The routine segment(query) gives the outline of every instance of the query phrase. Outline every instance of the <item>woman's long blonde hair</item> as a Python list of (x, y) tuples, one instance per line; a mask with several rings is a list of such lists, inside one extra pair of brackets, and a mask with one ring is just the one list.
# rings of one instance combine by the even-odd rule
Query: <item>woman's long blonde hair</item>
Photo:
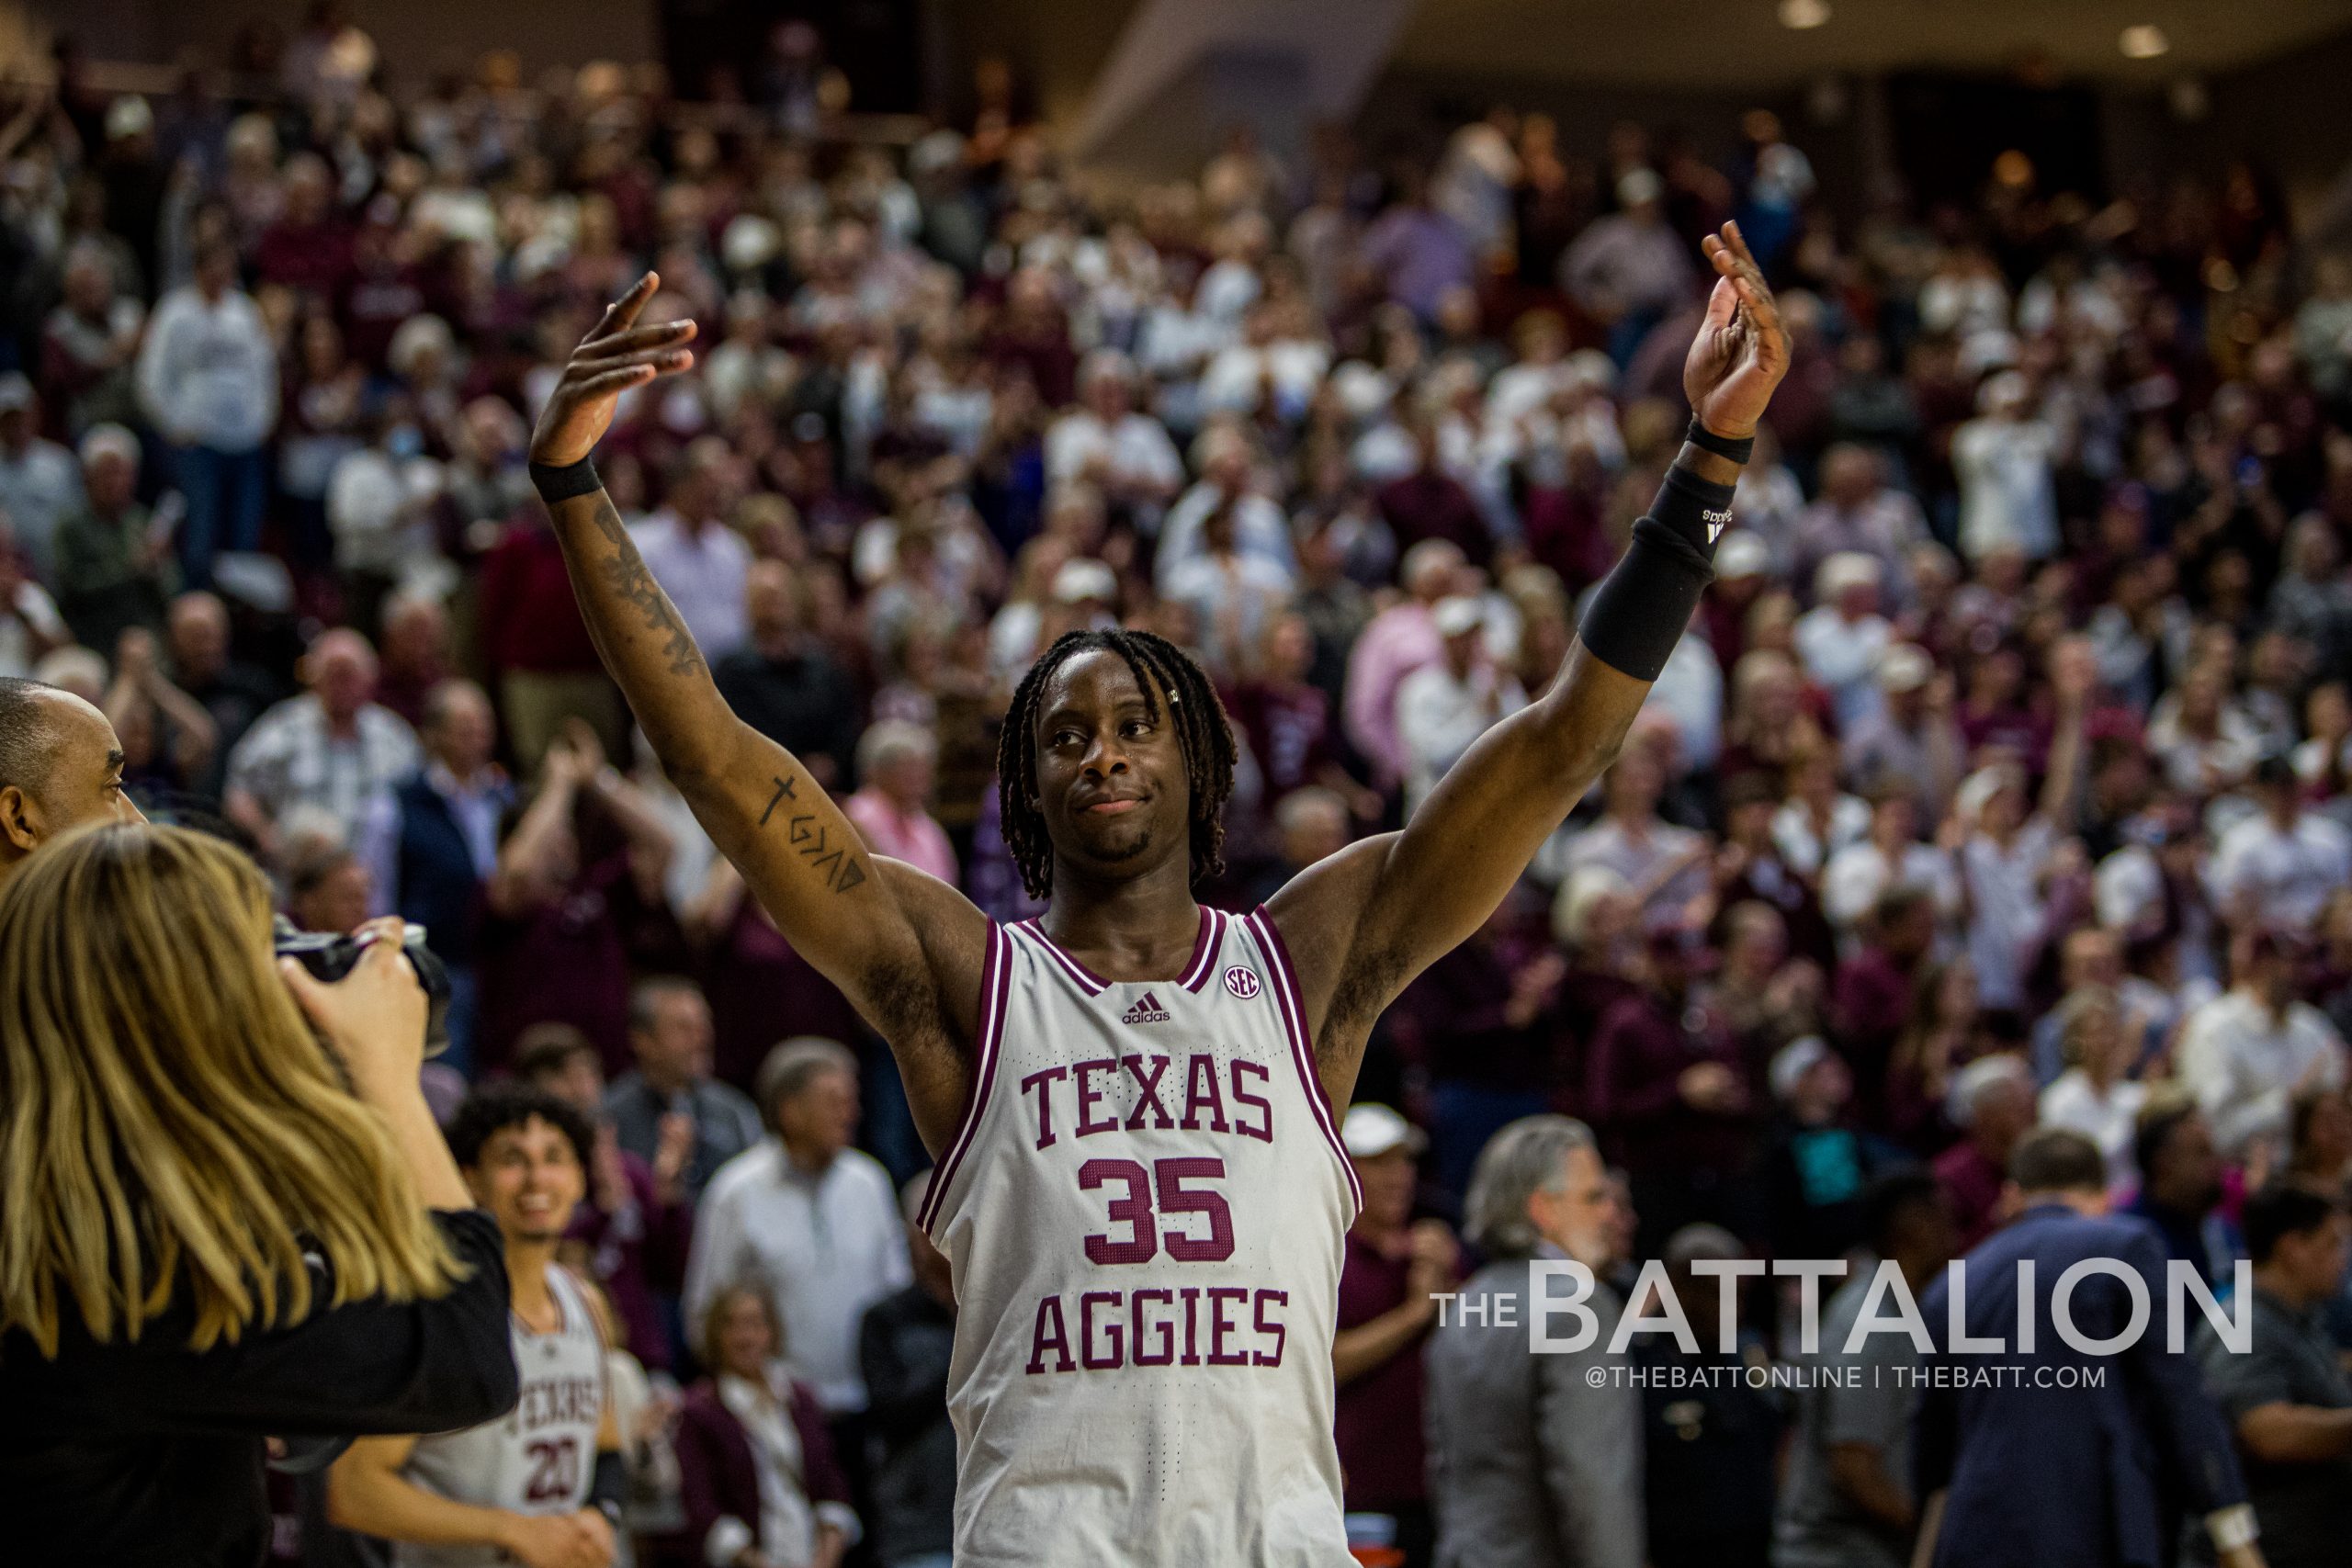
[(136, 1340), (145, 1322), (183, 1303), (193, 1310), (193, 1348), (235, 1340), (246, 1327), (296, 1322), (315, 1306), (305, 1247), (322, 1255), (333, 1281), (332, 1303), (375, 1295), (397, 1301), (443, 1294), (458, 1272), (379, 1113), (355, 1098), (272, 964), (270, 892), (256, 867), (228, 844), (183, 829), (119, 823), (74, 833), (29, 858), (0, 894), (0, 1330), (23, 1329), (48, 1357), (57, 1352), (62, 1292), (96, 1341)]

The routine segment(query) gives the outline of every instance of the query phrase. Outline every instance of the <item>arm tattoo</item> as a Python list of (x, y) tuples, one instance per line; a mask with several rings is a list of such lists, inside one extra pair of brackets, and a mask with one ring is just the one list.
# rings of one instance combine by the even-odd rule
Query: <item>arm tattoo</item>
[(779, 803), (786, 799), (797, 799), (794, 780), (778, 777), (772, 780), (776, 787), (776, 792), (763, 811), (758, 826), (765, 827)]
[[(824, 885), (835, 894), (845, 892), (866, 880), (866, 874), (856, 860), (847, 852), (851, 845), (831, 843), (828, 826), (817, 822), (813, 814), (802, 813), (787, 817), (788, 842), (818, 871)], [(797, 805), (796, 778), (773, 777), (775, 791), (760, 818), (760, 826), (765, 827), (780, 804), (788, 800)]]
[(600, 492), (592, 516), (599, 532), (614, 548), (614, 554), (602, 564), (606, 585), (614, 593), (640, 611), (648, 629), (666, 634), (665, 652), (672, 676), (690, 675), (702, 667), (704, 661), (693, 639), (644, 563), (610, 500)]

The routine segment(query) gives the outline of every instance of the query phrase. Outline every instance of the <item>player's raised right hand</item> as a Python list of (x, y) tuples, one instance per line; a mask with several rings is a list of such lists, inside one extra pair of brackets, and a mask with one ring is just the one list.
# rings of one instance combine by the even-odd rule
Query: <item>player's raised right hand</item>
[(576, 1516), (513, 1515), (501, 1542), (503, 1551), (526, 1568), (610, 1568), (613, 1549), (608, 1530), (601, 1539)]
[(618, 300), (614, 302), (572, 354), (538, 419), (530, 446), (530, 461), (547, 467), (565, 467), (587, 457), (608, 428), (621, 391), (691, 367), (695, 357), (684, 346), (696, 334), (694, 321), (684, 321), (637, 327), (637, 318), (659, 287), (659, 275), (649, 271)]

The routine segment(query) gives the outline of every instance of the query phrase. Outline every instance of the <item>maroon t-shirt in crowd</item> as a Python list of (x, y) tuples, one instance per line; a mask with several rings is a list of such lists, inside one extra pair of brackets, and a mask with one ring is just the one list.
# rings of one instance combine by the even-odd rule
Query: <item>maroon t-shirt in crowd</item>
[[(1344, 1478), (1344, 1502), (1351, 1510), (1378, 1511), (1426, 1498), (1423, 1423), (1423, 1331), (1387, 1361), (1338, 1388), (1335, 1404), (1335, 1438)], [(1404, 1303), (1410, 1259), (1390, 1259), (1351, 1231), (1346, 1237), (1336, 1325), (1340, 1330), (1359, 1327)]]
[(1995, 1213), (2004, 1184), (2004, 1172), (1973, 1144), (1964, 1140), (1951, 1146), (1933, 1161), (1934, 1175), (1951, 1199), (1953, 1216), (1959, 1231), (1958, 1252), (1970, 1250), (1997, 1228)]
[(860, 1019), (842, 992), (802, 957), (747, 896), (742, 899), (733, 923), (709, 960), (705, 987), (714, 1020), (713, 1077), (749, 1094), (760, 1064), (779, 1041), (797, 1035), (814, 1035), (846, 1043), (855, 1043), (864, 1032)]
[(630, 951), (628, 934), (644, 912), (625, 852), (585, 868), (560, 899), (514, 918), (486, 911), (480, 938), (481, 989), (480, 1066), (486, 1069), (505, 1067), (517, 1035), (534, 1022), (555, 1021), (573, 1024), (597, 1046), (606, 1077), (616, 1077), (633, 1066), (628, 1044)]
[(550, 525), (535, 517), (511, 524), (485, 558), (479, 590), (479, 617), (489, 663), (500, 671), (516, 670), (537, 673), (586, 673), (601, 670), (601, 663), (578, 607), (560, 544)]
[(1301, 787), (1316, 783), (1333, 760), (1329, 744), (1331, 728), (1330, 698), (1320, 689), (1304, 682), (1291, 686), (1248, 681), (1230, 692), (1227, 702), (1231, 716), (1245, 733), (1265, 781), (1265, 797), (1270, 804)]
[(649, 1370), (669, 1371), (672, 1361), (669, 1339), (656, 1296), (676, 1294), (683, 1285), (693, 1224), (691, 1203), (663, 1204), (659, 1199), (654, 1174), (645, 1161), (622, 1149), (618, 1160), (628, 1192), (626, 1210), (611, 1213), (599, 1206), (596, 1184), (591, 1179), (586, 1196), (575, 1210), (564, 1238), (588, 1247), (592, 1271), (604, 1288), (625, 1328), (627, 1348)]

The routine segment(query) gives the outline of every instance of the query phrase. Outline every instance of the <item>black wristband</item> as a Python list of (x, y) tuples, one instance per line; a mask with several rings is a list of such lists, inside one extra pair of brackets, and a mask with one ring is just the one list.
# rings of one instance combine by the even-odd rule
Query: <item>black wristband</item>
[(1736, 440), (1718, 435), (1706, 428), (1694, 413), (1686, 430), (1686, 441), (1701, 449), (1744, 465), (1750, 459), (1755, 443), (1754, 436)]
[(533, 462), (528, 465), (528, 476), (543, 501), (549, 505), (592, 493), (603, 487), (590, 457), (584, 457), (571, 465), (552, 467)]
[(617, 1452), (604, 1450), (595, 1455), (588, 1500), (589, 1506), (598, 1507), (617, 1524), (628, 1496), (628, 1485), (625, 1461)]

